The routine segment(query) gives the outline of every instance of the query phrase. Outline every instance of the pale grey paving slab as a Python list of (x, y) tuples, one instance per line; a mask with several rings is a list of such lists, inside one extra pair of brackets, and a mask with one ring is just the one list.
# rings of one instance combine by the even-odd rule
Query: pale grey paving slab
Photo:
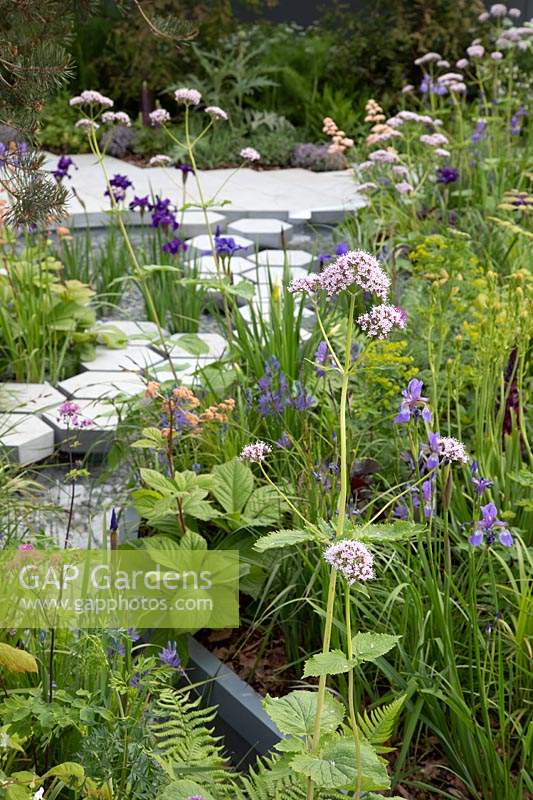
[(285, 250), (281, 249), (269, 249), (261, 251), (254, 256), (251, 256), (249, 260), (253, 260), (259, 267), (281, 268), (286, 264), (290, 267), (311, 268), (316, 259), (307, 251), (299, 249), (289, 249)]
[[(309, 212), (341, 209), (344, 215), (352, 212), (365, 203), (359, 194), (351, 170), (317, 173), (297, 168), (263, 171), (244, 168), (239, 170), (223, 169), (201, 171), (199, 176), (205, 197), (215, 202), (210, 210), (219, 210), (227, 218), (268, 215), (287, 220), (290, 213), (294, 220), (309, 220)], [(127, 202), (136, 194), (141, 195), (152, 193), (170, 197), (178, 207), (183, 203), (183, 197), (181, 180), (175, 169), (143, 168), (106, 156), (106, 169), (110, 175), (118, 173), (127, 175), (135, 187), (128, 191)], [(105, 212), (109, 207), (109, 200), (103, 195), (106, 187), (102, 172), (91, 153), (71, 156), (79, 169), (72, 172), (71, 184), (81, 197), (90, 216)], [(69, 213), (76, 215), (75, 224), (84, 225), (84, 209), (74, 195), (69, 202)], [(195, 204), (200, 202), (195, 181), (188, 179), (185, 188), (185, 202)], [(50, 155), (47, 164), (48, 168), (54, 168), (58, 157)], [(105, 224), (107, 218), (105, 214), (100, 221)], [(331, 214), (326, 218), (323, 214), (321, 219), (333, 219)], [(316, 198), (315, 204), (310, 198)]]
[[(206, 234), (193, 237), (187, 241), (192, 254), (205, 255), (205, 254), (209, 255), (211, 251), (211, 244), (209, 236)], [(234, 235), (232, 232), (231, 236), (239, 248), (239, 256), (245, 256), (255, 251), (255, 241), (239, 235)]]
[(25, 466), (48, 457), (54, 453), (54, 429), (34, 414), (18, 414), (6, 413), (0, 415), (0, 446), (8, 451), (10, 459), (21, 466)]
[(91, 371), (106, 371), (115, 372), (123, 370), (130, 371), (141, 371), (151, 367), (163, 360), (162, 356), (150, 347), (130, 345), (124, 348), (110, 349), (101, 346), (95, 347), (95, 358), (90, 361), (81, 362), (84, 369)]
[[(218, 277), (216, 263), (214, 257), (210, 255), (203, 255), (195, 261), (199, 271), (199, 277), (206, 278)], [(240, 276), (250, 268), (252, 261), (241, 256), (236, 255), (231, 257), (230, 264), (231, 274)], [(220, 275), (224, 275), (223, 270)], [(254, 258), (253, 254), (250, 259)]]
[[(256, 298), (249, 304), (238, 309), (238, 311), (244, 320), (249, 323), (252, 322), (252, 307), (255, 312), (256, 318), (259, 325), (261, 318), (265, 323), (269, 323), (270, 319), (270, 304), (262, 295), (260, 298)], [(304, 306), (301, 319), (309, 321), (315, 317), (314, 312)], [(297, 311), (295, 308), (295, 318), (297, 315)]]
[(79, 418), (84, 421), (89, 421), (92, 423), (84, 427), (74, 428), (68, 420), (58, 414), (58, 408), (50, 410), (43, 415), (44, 420), (52, 427), (55, 433), (55, 441), (61, 451), (77, 453), (90, 452), (96, 454), (104, 453), (110, 448), (119, 419), (117, 409), (112, 403), (98, 400), (76, 400), (79, 410)]
[(282, 220), (271, 217), (244, 217), (228, 224), (227, 232), (233, 236), (243, 236), (248, 238), (261, 247), (273, 248), (282, 247), (290, 242), (293, 232), (293, 226), (289, 223)]
[[(285, 272), (283, 267), (272, 268), (258, 267), (249, 272), (244, 276), (246, 280), (250, 280), (255, 285), (255, 292), (256, 296), (270, 297), (271, 290), (277, 287), (280, 291), (284, 285), (284, 278)], [(289, 282), (296, 278), (302, 278), (308, 276), (308, 271), (300, 267), (289, 268)]]
[(179, 230), (179, 234), (181, 238), (189, 238), (208, 233), (207, 222), (208, 222), (213, 234), (218, 226), (221, 232), (225, 231), (227, 224), (227, 220), (222, 214), (211, 211), (206, 212), (208, 220), (206, 223), (205, 213), (201, 210), (188, 209), (177, 215), (178, 221), (180, 225)]
[(63, 381), (58, 384), (58, 388), (70, 398), (75, 400), (84, 399), (117, 399), (121, 397), (130, 397), (138, 395), (146, 389), (146, 382), (136, 373), (122, 371), (118, 372), (98, 371), (86, 371)]
[[(118, 320), (102, 320), (97, 323), (97, 326), (105, 329), (114, 328), (121, 332), (128, 340), (128, 346), (144, 346), (160, 340), (160, 336), (157, 326), (154, 322), (148, 321)], [(163, 336), (168, 336), (168, 330), (162, 329)]]
[(0, 411), (24, 414), (33, 413), (37, 414), (61, 402), (64, 398), (57, 390), (48, 383), (8, 383), (0, 384)]
[(209, 333), (187, 334), (182, 333), (171, 336), (167, 341), (171, 358), (181, 358), (191, 360), (195, 362), (199, 359), (211, 358), (220, 360), (227, 350), (227, 342), (220, 334), (214, 333)]

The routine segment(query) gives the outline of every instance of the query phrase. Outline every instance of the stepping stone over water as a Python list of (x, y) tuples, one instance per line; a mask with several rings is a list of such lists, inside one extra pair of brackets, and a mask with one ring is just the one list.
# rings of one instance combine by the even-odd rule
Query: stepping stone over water
[[(199, 271), (200, 278), (217, 278), (218, 274), (214, 257), (209, 255), (205, 255), (196, 259), (195, 263)], [(239, 255), (236, 255), (231, 258), (230, 262), (231, 274), (240, 278), (244, 272), (250, 269), (252, 261)], [(225, 276), (221, 267), (221, 277)], [(250, 258), (252, 260), (253, 254)]]
[[(268, 267), (260, 266), (254, 267), (243, 275), (244, 278), (262, 286), (270, 287), (270, 284), (275, 285), (282, 286), (284, 278), (284, 267)], [(288, 283), (298, 277), (304, 277), (308, 275), (308, 270), (300, 267), (293, 267), (288, 269)]]
[[(203, 234), (207, 234), (207, 226), (204, 212), (200, 210), (190, 209), (176, 215), (179, 223), (179, 234), (180, 238), (192, 238)], [(221, 214), (211, 211), (206, 211), (213, 236), (217, 227), (219, 228), (221, 232), (225, 231), (227, 224), (226, 218)]]
[(113, 372), (122, 371), (138, 372), (149, 368), (162, 361), (162, 356), (153, 349), (143, 345), (139, 346), (130, 345), (125, 348), (114, 349), (110, 349), (103, 347), (96, 347), (95, 359), (82, 362), (82, 366), (87, 370), (92, 371), (109, 371)]
[(24, 466), (48, 457), (54, 453), (54, 429), (33, 414), (21, 414), (7, 413), (0, 415), (0, 446), (7, 449), (10, 460), (20, 465)]
[(0, 384), (0, 411), (23, 414), (39, 413), (59, 403), (64, 399), (61, 394), (48, 383), (18, 383), (11, 382)]
[(57, 385), (69, 398), (76, 400), (85, 399), (115, 399), (121, 397), (132, 397), (145, 392), (146, 384), (137, 373), (124, 372), (86, 371), (63, 381)]
[(269, 266), (270, 268), (283, 267), (286, 262), (289, 267), (311, 268), (315, 260), (311, 253), (304, 250), (290, 250), (268, 249), (260, 252), (254, 257), (250, 259), (256, 262), (258, 266)]
[(290, 223), (274, 218), (243, 217), (229, 224), (227, 230), (227, 234), (235, 237), (242, 236), (246, 237), (256, 243), (259, 247), (274, 248), (281, 248), (289, 242), (292, 237), (293, 231), (293, 227)]
[[(113, 320), (101, 320), (97, 323), (97, 327), (106, 328), (110, 329), (114, 328), (121, 332), (128, 340), (128, 345), (135, 346), (148, 345), (155, 341), (159, 341), (160, 338), (157, 326), (154, 322), (148, 321), (118, 320)], [(163, 335), (168, 336), (168, 330), (162, 329)]]

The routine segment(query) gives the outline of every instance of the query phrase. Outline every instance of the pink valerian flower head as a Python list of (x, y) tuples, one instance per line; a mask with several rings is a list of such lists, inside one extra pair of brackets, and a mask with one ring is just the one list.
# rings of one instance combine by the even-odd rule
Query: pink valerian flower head
[(403, 309), (389, 304), (380, 304), (382, 305), (373, 306), (368, 313), (361, 315), (357, 318), (357, 322), (368, 337), (373, 338), (385, 339), (395, 327), (405, 329), (407, 322), (407, 314)]
[(309, 273), (311, 274), (301, 277), (295, 278), (288, 287), (288, 291), (291, 293), (303, 292), (312, 293), (321, 288), (320, 276), (315, 273)]
[(201, 93), (197, 90), (183, 87), (185, 88), (180, 88), (175, 91), (174, 96), (177, 103), (181, 103), (187, 105), (198, 105), (201, 100)]
[(357, 185), (357, 191), (360, 193), (365, 193), (373, 191), (378, 189), (378, 185), (373, 182), (369, 181), (361, 184)]
[(213, 121), (214, 120), (228, 121), (228, 114), (224, 110), (217, 106), (210, 106), (205, 108), (205, 112), (212, 117)]
[(439, 447), (442, 458), (449, 462), (457, 462), (466, 464), (469, 460), (464, 444), (453, 437), (445, 436), (441, 436), (439, 439)]
[(455, 83), (448, 84), (447, 88), (450, 92), (462, 94), (466, 93), (467, 88), (465, 82), (453, 82)]
[(401, 93), (405, 94), (409, 94), (413, 92), (415, 87), (411, 84), (407, 84), (402, 87)]
[(252, 463), (259, 463), (264, 461), (268, 455), (272, 454), (272, 447), (259, 439), (255, 443), (245, 446), (241, 452), (240, 456), (240, 460)]
[(58, 422), (65, 424), (70, 427), (75, 428), (85, 428), (92, 425), (93, 421), (81, 414), (81, 407), (75, 401), (64, 401), (57, 409), (58, 416), (57, 417)]
[(437, 67), (442, 68), (448, 68), (450, 67), (450, 63), (446, 60), (444, 59), (442, 59), (437, 62)]
[(490, 15), (496, 18), (504, 17), (507, 13), (507, 8), (505, 4), (498, 3), (492, 5), (490, 9)]
[(435, 52), (429, 52), (414, 60), (415, 65), (420, 66), (429, 63), (441, 60), (442, 56)]
[(369, 155), (369, 160), (373, 162), (384, 163), (397, 163), (399, 160), (398, 154), (394, 148), (389, 148), (385, 150), (381, 149), (373, 152)]
[(510, 8), (508, 11), (508, 16), (513, 18), (517, 18), (521, 16), (521, 12), (520, 9), (516, 8)]
[(489, 12), (482, 12), (478, 17), (478, 21), (483, 23), (489, 20), (490, 19), (490, 15)]
[(23, 552), (32, 551), (35, 549), (33, 544), (29, 543), (20, 543), (17, 548), (18, 550)]
[(410, 194), (413, 190), (413, 186), (409, 182), (405, 181), (400, 181), (395, 186), (396, 191), (400, 194)]
[(504, 54), (499, 51), (495, 51), (491, 52), (490, 56), (493, 61), (500, 61), (503, 59), (503, 55)]
[(439, 156), (440, 157), (447, 158), (451, 156), (450, 151), (444, 148), (436, 148), (434, 151), (435, 155)]
[(438, 82), (445, 85), (449, 83), (453, 83), (454, 82), (463, 80), (463, 75), (461, 73), (453, 72), (447, 72), (437, 78)]
[(375, 162), (371, 161), (367, 160), (367, 161), (362, 162), (357, 165), (357, 169), (362, 172), (367, 170), (373, 167)]
[(374, 559), (372, 554), (365, 544), (359, 541), (350, 539), (343, 539), (334, 543), (324, 551), (324, 558), (326, 562), (344, 576), (350, 586), (356, 582), (361, 581), (372, 580), (375, 576), (373, 566)]
[(171, 159), (169, 156), (162, 154), (158, 154), (150, 158), (149, 162), (149, 166), (154, 167), (166, 166), (171, 163)]
[(429, 146), (434, 147), (440, 147), (441, 145), (445, 145), (449, 143), (448, 138), (444, 134), (438, 133), (434, 133), (432, 134), (424, 134), (419, 137), (420, 142)]
[(485, 52), (485, 48), (480, 44), (473, 44), (467, 48), (467, 54), (472, 58), (482, 58)]
[(319, 275), (321, 288), (331, 297), (353, 286), (359, 286), (363, 291), (374, 294), (382, 300), (386, 299), (390, 286), (390, 279), (386, 272), (381, 268), (376, 258), (362, 250), (352, 250), (340, 256), (331, 264), (326, 267)]
[(81, 118), (76, 122), (74, 126), (75, 128), (87, 131), (92, 130), (97, 130), (100, 126), (95, 121), (88, 118)]
[(251, 147), (246, 147), (241, 150), (239, 155), (242, 159), (246, 161), (253, 162), (257, 161), (261, 159), (261, 155), (255, 148)]
[(72, 107), (80, 105), (99, 105), (103, 107), (110, 108), (114, 105), (113, 100), (101, 94), (100, 92), (92, 90), (84, 90), (81, 94), (70, 99), (69, 104)]
[(150, 121), (153, 126), (159, 126), (169, 122), (171, 118), (169, 112), (164, 109), (160, 108), (149, 113), (149, 117)]
[(101, 121), (107, 124), (113, 123), (117, 123), (123, 125), (127, 127), (131, 127), (131, 120), (128, 114), (125, 112), (120, 111), (116, 112), (111, 111), (107, 111), (102, 114)]
[(469, 63), (468, 59), (464, 58), (460, 59), (456, 62), (456, 67), (462, 70), (466, 69), (469, 65)]
[(392, 172), (396, 175), (403, 176), (405, 177), (409, 175), (409, 171), (407, 167), (403, 165), (396, 165), (392, 167)]

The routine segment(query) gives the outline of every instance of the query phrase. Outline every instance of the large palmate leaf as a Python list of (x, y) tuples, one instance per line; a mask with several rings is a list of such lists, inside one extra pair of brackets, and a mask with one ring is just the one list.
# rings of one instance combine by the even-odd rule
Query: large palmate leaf
[(212, 488), (212, 493), (227, 514), (241, 513), (253, 492), (254, 482), (253, 474), (249, 466), (237, 459), (213, 467), (213, 474), (216, 479)]
[[(282, 733), (309, 737), (313, 734), (317, 703), (317, 692), (304, 690), (296, 690), (281, 698), (274, 698), (267, 695), (263, 702), (263, 707)], [(324, 733), (336, 731), (343, 720), (345, 713), (344, 706), (330, 695), (326, 694), (321, 720), (321, 729)]]

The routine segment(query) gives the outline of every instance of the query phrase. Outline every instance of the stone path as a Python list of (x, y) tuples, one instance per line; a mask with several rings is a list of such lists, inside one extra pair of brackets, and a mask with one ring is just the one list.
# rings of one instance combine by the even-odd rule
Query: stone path
[[(214, 209), (220, 209), (226, 218), (233, 220), (249, 216), (275, 217), (282, 220), (331, 224), (339, 222), (346, 213), (364, 206), (364, 200), (358, 193), (350, 170), (317, 173), (301, 169), (267, 170), (263, 171), (247, 168), (236, 171), (231, 169), (220, 169), (200, 171), (201, 187), (206, 198), (215, 200)], [(104, 224), (106, 220), (104, 213), (110, 206), (104, 194), (106, 186), (102, 171), (91, 154), (71, 155), (77, 169), (72, 171), (72, 179), (66, 182), (74, 189), (78, 197), (73, 197), (69, 204), (70, 224), (82, 227), (86, 225), (88, 213), (92, 224)], [(118, 174), (125, 175), (132, 181), (135, 194), (144, 195), (151, 192), (174, 199), (177, 205), (199, 202), (198, 191), (193, 177), (189, 175), (183, 197), (183, 186), (180, 172), (174, 168), (143, 168), (109, 156), (104, 160), (108, 175)], [(46, 160), (46, 169), (54, 169), (58, 158), (49, 153)], [(133, 190), (129, 189), (128, 196), (133, 198)]]

